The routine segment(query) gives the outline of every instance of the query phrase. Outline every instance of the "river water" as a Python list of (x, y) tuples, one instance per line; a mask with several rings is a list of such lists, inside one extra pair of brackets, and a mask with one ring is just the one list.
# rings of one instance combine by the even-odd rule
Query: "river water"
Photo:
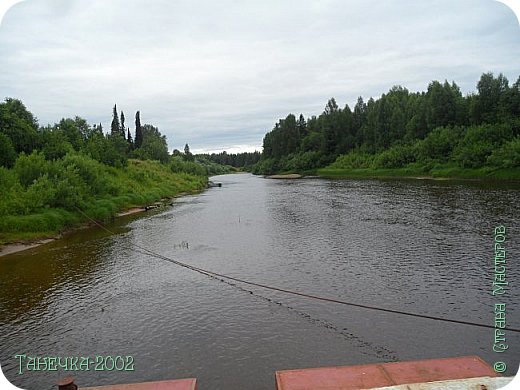
[[(506, 303), (508, 326), (520, 328), (519, 296), (520, 190), (511, 184), (421, 180), (270, 180), (242, 173), (213, 178), (224, 185), (197, 195), (180, 198), (168, 210), (121, 218), (107, 226), (115, 235), (96, 228), (80, 230), (48, 245), (0, 258), (0, 365), (9, 381), (25, 389), (51, 389), (59, 378), (72, 375), (80, 386), (198, 377), (199, 389), (254, 390), (274, 389), (274, 370), (472, 355), (478, 355), (491, 364), (500, 359), (508, 364), (507, 374), (515, 375), (520, 359), (520, 333), (506, 332), (509, 350), (501, 354), (492, 351), (494, 330), (404, 316), (307, 299), (247, 286), (233, 286), (133, 250), (132, 242), (174, 259), (214, 271), (278, 287), (372, 306), (493, 325), (495, 303)], [(134, 370), (96, 371), (93, 364), (88, 371), (28, 371), (25, 365), (19, 374), (19, 355), (61, 357), (132, 356)], [(510, 284), (504, 296), (492, 297), (494, 226), (507, 226), (507, 278)]]

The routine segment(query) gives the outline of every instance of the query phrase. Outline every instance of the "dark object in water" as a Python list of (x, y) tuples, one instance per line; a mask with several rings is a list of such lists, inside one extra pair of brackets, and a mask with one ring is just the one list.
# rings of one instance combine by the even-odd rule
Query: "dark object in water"
[(211, 182), (213, 181), (208, 181), (207, 187), (209, 188), (216, 187), (222, 187), (222, 183), (218, 182), (220, 183)]
[(57, 382), (58, 388), (60, 390), (76, 390), (79, 388), (78, 387), (74, 382), (74, 378), (72, 377), (66, 377)]

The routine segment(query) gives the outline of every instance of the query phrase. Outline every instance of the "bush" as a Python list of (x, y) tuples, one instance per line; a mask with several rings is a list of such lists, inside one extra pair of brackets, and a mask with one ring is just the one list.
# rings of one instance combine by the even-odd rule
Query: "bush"
[(92, 159), (86, 156), (78, 154), (67, 154), (63, 160), (63, 166), (70, 166), (74, 167), (81, 180), (89, 187), (89, 192), (95, 195), (103, 194), (107, 192), (107, 188), (109, 188), (109, 183), (108, 174), (105, 166), (99, 162)]
[(172, 172), (177, 173), (185, 173), (200, 176), (206, 176), (207, 174), (205, 167), (195, 162), (188, 161), (184, 161), (181, 157), (171, 157), (170, 168)]
[(22, 185), (26, 188), (30, 185), (37, 179), (44, 174), (49, 172), (50, 163), (46, 160), (43, 154), (36, 151), (34, 151), (29, 155), (24, 154), (26, 153), (21, 153), (15, 163), (14, 170), (17, 175), (19, 180)]
[(453, 159), (460, 167), (467, 168), (477, 168), (483, 166), (487, 160), (488, 156), (492, 153), (493, 149), (493, 145), (489, 142), (483, 141), (477, 141), (479, 142), (469, 144), (467, 145), (461, 146), (455, 151)]
[(278, 160), (274, 158), (269, 158), (267, 159), (263, 159), (253, 166), (252, 172), (255, 174), (259, 174), (266, 175), (273, 174), (279, 171), (280, 167), (279, 160)]
[(413, 146), (407, 145), (398, 145), (393, 147), (382, 152), (375, 157), (373, 164), (374, 168), (400, 168), (404, 167), (409, 164), (415, 162), (415, 151)]
[(375, 156), (371, 154), (359, 151), (351, 151), (350, 153), (343, 155), (339, 156), (334, 163), (333, 163), (327, 168), (338, 169), (360, 169), (371, 168), (373, 165)]
[(453, 160), (463, 168), (477, 168), (485, 165), (492, 153), (496, 149), (506, 140), (512, 136), (512, 131), (510, 125), (483, 125), (481, 126), (472, 126), (467, 129), (462, 140), (453, 153)]
[(487, 159), (487, 161), (490, 165), (501, 168), (511, 168), (520, 167), (520, 137), (516, 138), (503, 144), (500, 148), (493, 151), (491, 155)]
[(428, 135), (424, 140), (418, 141), (415, 145), (415, 152), (417, 160), (421, 162), (435, 161), (436, 162), (446, 162), (449, 160), (454, 148), (458, 145), (463, 131), (463, 129), (459, 127), (441, 127), (435, 129), (431, 132)]
[(323, 153), (314, 151), (309, 151), (307, 152), (303, 152), (290, 155), (286, 162), (284, 162), (283, 166), (283, 170), (294, 171), (300, 171), (313, 170), (321, 166), (321, 161), (323, 157)]

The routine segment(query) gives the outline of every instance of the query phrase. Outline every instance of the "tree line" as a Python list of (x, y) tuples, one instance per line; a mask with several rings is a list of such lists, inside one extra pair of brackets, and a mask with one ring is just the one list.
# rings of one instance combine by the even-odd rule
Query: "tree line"
[(30, 154), (34, 151), (40, 151), (47, 160), (55, 160), (63, 158), (66, 154), (75, 152), (82, 153), (102, 163), (116, 167), (122, 167), (127, 165), (128, 158), (158, 160), (164, 163), (168, 162), (169, 156), (166, 139), (155, 126), (149, 124), (141, 125), (139, 110), (135, 114), (135, 142), (131, 135), (130, 129), (125, 127), (125, 118), (124, 113), (118, 114), (116, 105), (114, 105), (111, 132), (104, 134), (102, 124), (89, 125), (86, 120), (78, 116), (71, 118), (63, 118), (58, 123), (41, 127), (32, 113), (28, 111), (24, 104), (18, 99), (6, 98), (4, 102), (0, 104), (0, 165), (9, 168), (13, 166), (17, 158), (21, 153)]
[(112, 217), (122, 208), (146, 204), (183, 191), (191, 191), (203, 188), (207, 181), (207, 176), (212, 174), (227, 173), (229, 169), (204, 158), (194, 158), (186, 144), (185, 152), (174, 156), (168, 153), (166, 138), (155, 125), (141, 124), (141, 113), (136, 111), (134, 133), (126, 125), (124, 113), (114, 104), (110, 131), (105, 133), (101, 124), (89, 125), (86, 120), (78, 116), (62, 119), (53, 125), (39, 126), (37, 119), (19, 99), (7, 98), (0, 105), (0, 243), (54, 234), (65, 227), (81, 222), (84, 218), (77, 209), (83, 210), (93, 218), (104, 219)]
[(199, 157), (208, 159), (208, 160), (221, 165), (226, 165), (231, 166), (235, 168), (240, 168), (249, 169), (255, 164), (260, 161), (261, 155), (259, 151), (252, 152), (232, 153), (228, 153), (225, 151), (219, 153), (203, 154), (196, 155)]
[(63, 118), (53, 125), (39, 126), (37, 119), (19, 99), (7, 98), (0, 105), (0, 167), (13, 168), (20, 157), (38, 153), (46, 160), (51, 161), (61, 160), (69, 154), (80, 154), (106, 165), (118, 168), (127, 167), (128, 159), (155, 160), (171, 166), (173, 171), (203, 175), (222, 173), (229, 171), (207, 156), (195, 156), (190, 152), (189, 145), (185, 144), (184, 153), (176, 150), (170, 156), (168, 149), (166, 136), (161, 134), (158, 128), (150, 124), (141, 124), (141, 111), (135, 112), (135, 128), (133, 133), (127, 125), (124, 112), (117, 109), (117, 105), (113, 106), (110, 132), (105, 133), (102, 124), (89, 125), (86, 120), (78, 116), (71, 118)]
[(254, 166), (254, 172), (263, 174), (289, 170), (304, 171), (324, 167), (340, 159), (343, 163), (335, 166), (346, 168), (366, 167), (379, 168), (397, 168), (413, 164), (451, 163), (464, 168), (475, 168), (489, 165), (508, 168), (520, 166), (520, 76), (512, 86), (502, 73), (496, 77), (491, 73), (484, 73), (477, 84), (477, 92), (464, 96), (456, 83), (432, 81), (425, 92), (412, 92), (401, 86), (395, 86), (378, 99), (370, 98), (367, 102), (360, 96), (352, 109), (347, 105), (339, 107), (335, 99), (331, 98), (320, 115), (307, 118), (291, 114), (277, 122), (272, 130), (264, 136), (262, 159)]

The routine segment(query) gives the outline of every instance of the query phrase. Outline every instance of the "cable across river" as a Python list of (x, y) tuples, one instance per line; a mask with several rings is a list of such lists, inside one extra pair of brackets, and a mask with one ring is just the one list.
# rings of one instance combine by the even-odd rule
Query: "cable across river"
[[(179, 266), (210, 277), (222, 281), (228, 280), (273, 291), (276, 291), (292, 295), (320, 301), (328, 302), (355, 307), (371, 310), (391, 313), (418, 318), (420, 318), (484, 328), (495, 329), (494, 325), (483, 324), (474, 322), (451, 319), (428, 315), (403, 311), (356, 303), (333, 298), (324, 297), (258, 283), (244, 279), (231, 276), (215, 272), (184, 263), (158, 253), (134, 243), (130, 243), (129, 249), (149, 256), (167, 261)], [(116, 234), (100, 223), (94, 220), (80, 209), (76, 207), (77, 210), (89, 220), (110, 234), (114, 235)], [(503, 330), (520, 333), (520, 328), (506, 327)]]

